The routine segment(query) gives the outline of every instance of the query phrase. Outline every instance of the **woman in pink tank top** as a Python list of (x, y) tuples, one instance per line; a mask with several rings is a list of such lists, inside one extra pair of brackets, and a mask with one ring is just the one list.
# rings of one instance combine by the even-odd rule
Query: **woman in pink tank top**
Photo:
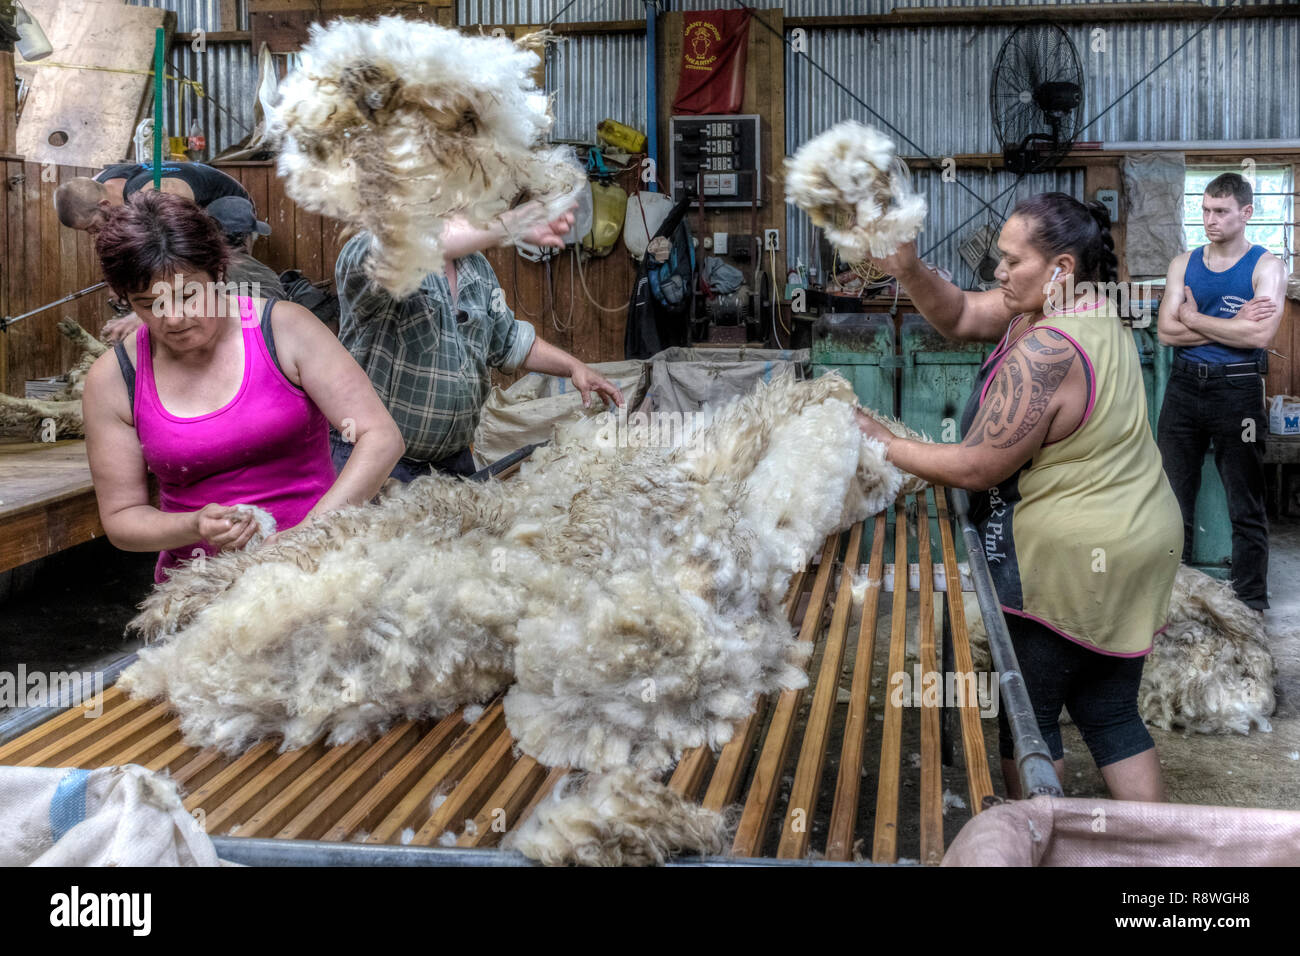
[[(103, 524), (111, 541), (125, 550), (160, 550), (155, 580), (186, 559), (246, 546), (257, 529), (256, 521), (232, 510), (235, 505), (255, 505), (272, 514), (281, 533), (320, 513), (371, 499), (405, 448), (401, 436), (362, 369), (314, 315), (294, 303), (259, 299), (256, 289), (233, 289), (222, 282), (229, 253), (218, 225), (187, 199), (150, 191), (115, 209), (95, 240), (107, 283), (145, 324), (97, 362), (88, 375), (83, 400), (88, 455)], [(346, 468), (336, 476), (329, 455), (328, 425), (354, 437), (357, 444)], [(158, 477), (159, 507), (150, 505), (147, 474)]]

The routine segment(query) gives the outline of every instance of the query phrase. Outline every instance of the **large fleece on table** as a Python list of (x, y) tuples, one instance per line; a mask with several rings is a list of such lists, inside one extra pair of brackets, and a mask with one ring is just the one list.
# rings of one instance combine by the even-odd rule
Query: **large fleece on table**
[(873, 127), (846, 120), (803, 144), (786, 166), (786, 199), (805, 211), (847, 262), (858, 263), (868, 258), (888, 256), (919, 234), (927, 212), (926, 201), (912, 189), (906, 167), (895, 157), (894, 142)]
[(461, 215), (476, 225), (486, 224), (522, 196), (546, 200), (531, 220), (512, 218), (511, 228), (519, 232), (557, 212), (586, 180), (583, 171), (569, 161), (570, 151), (543, 145), (552, 123), (547, 98), (534, 81), (541, 39), (536, 35), (517, 44), (503, 37), (470, 34), (424, 22), (384, 16), (370, 23), (344, 19), (312, 26), (300, 66), (279, 85), (279, 100), (268, 116), (268, 136), (279, 145), (278, 170), (290, 198), (307, 209), (365, 228), (377, 239), (370, 276), (397, 298), (413, 293), (426, 273), (443, 267), (442, 230), (449, 218)]
[(133, 624), (151, 643), (122, 680), (133, 695), (170, 698), (190, 742), (234, 751), (268, 735), (282, 734), (285, 747), (303, 746), (324, 733), (336, 744), (374, 732), (392, 721), (441, 715), (504, 690), (507, 722), (522, 750), (543, 763), (594, 770), (667, 767), (688, 747), (725, 744), (757, 695), (803, 685), (802, 652), (779, 607), (792, 573), (814, 555), (826, 535), (889, 505), (906, 477), (883, 459), (882, 446), (856, 430), (852, 389), (836, 374), (809, 382), (780, 379), (730, 404), (675, 448), (627, 447), (611, 416), (592, 419), (538, 452), (510, 482), (469, 483), (439, 476), (419, 479), (379, 504), (345, 510), (254, 552), (220, 556), (179, 571), (156, 589)]
[(1237, 599), (1230, 584), (1184, 566), (1179, 568), (1171, 598), (1168, 628), (1157, 637), (1145, 667), (1138, 702), (1145, 720), (1164, 729), (1179, 727), (1198, 733), (1249, 733), (1253, 726), (1263, 731), (1272, 730), (1268, 717), (1275, 711), (1275, 667), (1261, 615)]
[(29, 433), (33, 441), (49, 441), (45, 422), (51, 422), (55, 439), (83, 437), (85, 433), (81, 402), (85, 379), (92, 363), (109, 348), (70, 318), (58, 322), (58, 330), (73, 342), (79, 353), (77, 360), (67, 374), (67, 384), (44, 399), (18, 398), (0, 393), (0, 428), (23, 429)]

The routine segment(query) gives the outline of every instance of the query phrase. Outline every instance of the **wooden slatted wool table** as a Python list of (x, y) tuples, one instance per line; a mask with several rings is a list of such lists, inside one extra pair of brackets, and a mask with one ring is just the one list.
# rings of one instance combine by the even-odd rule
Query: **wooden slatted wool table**
[[(919, 856), (922, 863), (938, 863), (944, 850), (939, 709), (896, 701), (888, 675), (902, 673), (908, 622), (908, 542), (918, 548), (916, 606), (921, 669), (938, 672), (935, 615), (945, 613), (937, 583), (943, 582), (956, 668), (968, 672), (971, 662), (954, 538), (943, 494), (930, 491), (913, 497), (916, 519), (909, 521), (903, 502), (896, 505), (892, 535), (884, 513), (827, 539), (817, 562), (794, 577), (784, 608), (800, 639), (813, 644), (808, 687), (763, 699), (722, 751), (690, 750), (665, 779), (676, 791), (715, 810), (740, 805), (732, 852), (733, 857), (849, 861), (860, 857), (887, 864), (898, 860), (904, 811), (919, 805)], [(425, 862), (465, 864), (467, 851), (495, 847), (566, 774), (516, 753), (499, 697), (468, 723), (465, 708), (437, 721), (398, 724), (376, 739), (332, 748), (320, 744), (279, 754), (276, 741), (264, 741), (235, 758), (188, 746), (166, 704), (129, 699), (114, 687), (102, 694), (102, 717), (87, 720), (85, 707), (72, 708), (0, 747), (2, 765), (91, 768), (131, 763), (170, 773), (185, 794), (185, 804), (215, 836), (429, 848)], [(977, 700), (957, 709), (967, 805), (979, 813), (992, 789)], [(852, 588), (865, 554), (868, 585), (855, 635)], [(919, 769), (902, 760), (905, 732), (919, 726)], [(890, 578), (901, 585), (892, 591), (889, 624), (877, 626)], [(877, 661), (877, 630), (888, 634), (888, 664)], [(900, 799), (910, 777), (919, 777), (916, 800)], [(930, 515), (936, 515), (940, 540), (932, 541)], [(347, 863), (346, 850), (332, 860)], [(223, 851), (240, 841), (222, 841)]]

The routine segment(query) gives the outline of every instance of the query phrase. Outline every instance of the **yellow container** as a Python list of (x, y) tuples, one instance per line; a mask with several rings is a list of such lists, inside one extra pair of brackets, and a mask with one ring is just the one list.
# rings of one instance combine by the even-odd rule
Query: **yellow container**
[(612, 146), (629, 153), (639, 153), (645, 150), (647, 139), (646, 135), (635, 129), (608, 118), (598, 124), (597, 128), (598, 138)]
[(592, 181), (591, 186), (593, 208), (592, 229), (582, 241), (583, 249), (593, 256), (598, 257), (606, 255), (612, 250), (623, 228), (628, 198), (626, 191), (615, 184), (604, 184)]

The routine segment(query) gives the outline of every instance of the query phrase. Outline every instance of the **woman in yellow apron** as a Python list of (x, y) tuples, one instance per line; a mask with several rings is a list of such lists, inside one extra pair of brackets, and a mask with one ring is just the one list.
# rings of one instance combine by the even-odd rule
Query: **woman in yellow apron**
[[(1042, 735), (1063, 775), (1059, 712), (1066, 705), (1115, 799), (1164, 800), (1158, 757), (1136, 705), (1142, 667), (1154, 633), (1164, 627), (1182, 545), (1182, 519), (1149, 426), (1138, 353), (1106, 290), (1118, 277), (1108, 214), (1098, 202), (1086, 205), (1063, 193), (1048, 193), (1018, 203), (998, 237), (1000, 289), (965, 293), (922, 265), (911, 243), (877, 265), (895, 275), (929, 323), (950, 339), (1000, 343), (983, 367), (963, 418), (960, 444), (929, 444), (897, 438), (863, 416), (861, 429), (888, 445), (888, 460), (928, 481), (972, 490), (972, 516), (978, 527)], [(1008, 794), (1020, 796), (1009, 727), (1000, 713), (1000, 747)]]

